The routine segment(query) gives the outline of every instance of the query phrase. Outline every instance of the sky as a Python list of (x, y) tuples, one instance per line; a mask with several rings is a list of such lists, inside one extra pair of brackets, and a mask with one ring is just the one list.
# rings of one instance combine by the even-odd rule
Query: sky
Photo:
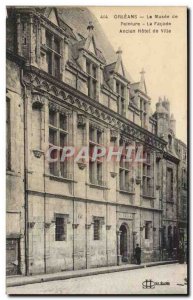
[[(176, 120), (176, 137), (187, 143), (187, 54), (187, 41), (186, 11), (185, 7), (110, 7), (89, 7), (100, 23), (107, 37), (116, 51), (120, 46), (122, 50), (122, 58), (124, 66), (130, 74), (134, 81), (139, 81), (141, 68), (145, 68), (145, 77), (148, 94), (151, 98), (153, 112), (155, 109), (155, 104), (159, 97), (166, 96), (170, 102), (170, 112), (173, 113)], [(151, 33), (120, 33), (120, 29), (137, 29), (141, 27), (135, 27), (121, 26), (121, 22), (127, 22), (131, 23), (142, 22), (145, 24), (144, 29), (171, 29), (171, 33), (159, 33), (155, 34)], [(137, 19), (120, 19), (113, 17), (116, 15), (126, 15), (137, 15)], [(172, 24), (168, 26), (154, 25), (154, 22), (169, 22)], [(155, 14), (159, 14), (160, 16), (169, 15), (169, 19), (155, 19)], [(147, 22), (152, 22), (154, 26), (147, 26)], [(107, 15), (109, 18), (101, 18), (101, 15)], [(177, 18), (172, 18), (172, 16), (177, 16)], [(143, 15), (143, 19), (139, 18)], [(148, 19), (150, 15), (152, 18)]]

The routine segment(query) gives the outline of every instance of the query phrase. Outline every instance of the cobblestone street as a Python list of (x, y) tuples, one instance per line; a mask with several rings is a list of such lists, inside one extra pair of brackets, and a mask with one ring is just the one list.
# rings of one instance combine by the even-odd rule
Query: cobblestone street
[[(98, 275), (61, 280), (27, 285), (7, 288), (7, 293), (10, 294), (64, 294), (66, 295), (71, 294), (151, 294), (187, 294), (187, 288), (186, 281), (183, 279), (187, 278), (187, 265), (173, 264), (175, 265), (166, 265), (127, 271)], [(146, 287), (146, 280), (152, 280), (151, 285), (150, 283), (151, 289)], [(169, 282), (169, 285), (153, 285), (156, 283)]]

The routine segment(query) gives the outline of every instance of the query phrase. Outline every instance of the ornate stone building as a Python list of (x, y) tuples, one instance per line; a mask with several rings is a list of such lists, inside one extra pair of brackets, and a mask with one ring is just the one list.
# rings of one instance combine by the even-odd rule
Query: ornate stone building
[[(170, 112), (170, 105), (167, 99), (159, 99), (154, 114), (151, 109), (151, 100), (148, 96), (143, 69), (139, 82), (133, 82), (125, 68), (120, 49), (115, 54), (112, 48), (104, 38), (104, 34), (91, 13), (85, 8), (88, 18), (87, 23), (79, 8), (71, 8), (9, 7), (7, 18), (7, 203), (7, 274), (35, 274), (113, 265), (133, 262), (135, 244), (139, 243), (142, 249), (142, 261), (152, 261), (175, 257), (179, 239), (186, 239), (186, 162), (185, 158), (186, 146), (176, 138), (174, 117)], [(119, 146), (132, 145), (143, 145), (144, 164), (137, 165), (127, 164), (122, 158), (120, 163), (113, 161), (99, 160), (92, 162), (70, 160), (50, 162), (46, 159), (46, 152), (51, 145), (61, 148), (65, 145), (73, 146), (77, 149), (88, 146), (91, 152), (94, 145)], [(182, 185), (181, 174), (185, 180)]]

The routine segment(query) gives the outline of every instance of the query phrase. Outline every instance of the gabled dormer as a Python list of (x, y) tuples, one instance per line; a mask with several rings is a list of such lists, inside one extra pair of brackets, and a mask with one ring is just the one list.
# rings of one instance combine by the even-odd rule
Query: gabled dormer
[(135, 95), (134, 99), (135, 101), (135, 106), (137, 106), (140, 111), (141, 126), (148, 130), (149, 128), (150, 130), (149, 126), (150, 108), (151, 100), (147, 93), (147, 89), (145, 79), (145, 72), (143, 68), (142, 71), (140, 73), (140, 81), (138, 82), (132, 83), (131, 86), (132, 91)]
[(73, 45), (72, 50), (74, 59), (75, 59), (78, 64), (87, 75), (87, 93), (89, 97), (98, 101), (99, 101), (100, 88), (101, 82), (102, 84), (103, 73), (103, 69), (105, 64), (105, 60), (103, 56), (101, 51), (97, 48), (97, 45), (94, 32), (94, 25), (90, 21), (87, 27), (87, 29), (88, 33), (86, 38), (83, 37)]
[(117, 57), (116, 61), (106, 66), (105, 67), (104, 72), (104, 76), (105, 80), (108, 84), (114, 93), (116, 93), (117, 97), (117, 109), (118, 113), (126, 117), (128, 116), (129, 93), (129, 81), (126, 77), (126, 73), (124, 67), (124, 65), (122, 59), (122, 50), (119, 48), (116, 53)]
[(47, 7), (45, 11), (45, 15), (48, 19), (49, 20), (54, 24), (57, 26), (60, 26), (60, 22), (58, 14), (57, 9), (53, 7), (54, 8), (50, 7)]

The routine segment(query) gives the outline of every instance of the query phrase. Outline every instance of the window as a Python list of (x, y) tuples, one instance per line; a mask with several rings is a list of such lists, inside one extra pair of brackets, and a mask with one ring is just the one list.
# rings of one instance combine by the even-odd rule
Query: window
[(185, 149), (183, 149), (183, 160), (186, 160), (187, 158), (187, 153)]
[(158, 159), (156, 159), (156, 182), (157, 186), (160, 186), (161, 184), (160, 167), (160, 160)]
[(52, 75), (60, 79), (60, 61), (61, 57), (60, 50), (60, 41), (57, 37), (50, 33), (51, 32), (46, 31), (46, 56), (47, 72)]
[(173, 243), (173, 247), (176, 248), (178, 247), (178, 231), (176, 226), (174, 226), (173, 230), (174, 234)]
[(89, 75), (87, 84), (88, 88), (88, 96), (94, 99), (98, 98), (97, 97), (97, 66), (90, 61), (87, 60), (86, 63), (86, 71), (88, 75)]
[(11, 124), (10, 107), (10, 100), (7, 96), (6, 98), (6, 166), (7, 170), (11, 170)]
[(102, 130), (91, 125), (90, 124), (89, 131), (89, 174), (90, 183), (92, 183), (98, 185), (104, 185), (103, 178), (103, 162), (102, 158), (99, 158), (94, 161), (92, 161), (93, 152), (95, 147), (100, 147), (102, 142)]
[(120, 146), (124, 148), (123, 149), (120, 161), (119, 170), (119, 182), (120, 190), (131, 192), (133, 191), (133, 183), (131, 182), (132, 172), (132, 167), (131, 162), (128, 162), (124, 160), (127, 158), (127, 151), (126, 147), (129, 147), (130, 143), (122, 139), (120, 139)]
[(116, 91), (119, 96), (118, 101), (118, 113), (124, 116), (125, 116), (125, 87), (121, 82), (117, 81), (116, 82)]
[(62, 148), (68, 144), (68, 135), (67, 120), (67, 116), (63, 113), (57, 112), (50, 109), (49, 112), (49, 145), (50, 147), (54, 146), (58, 147), (58, 150), (53, 150), (51, 153), (51, 158), (54, 158), (53, 159), (58, 157), (57, 161), (49, 163), (50, 174), (57, 176), (60, 176), (66, 178), (68, 177), (67, 168), (67, 162), (66, 158), (62, 163), (60, 160), (60, 156), (62, 153)]
[(182, 188), (186, 190), (187, 188), (187, 173), (185, 169), (183, 167), (182, 172), (182, 178), (181, 176), (182, 180)]
[(166, 185), (167, 201), (171, 202), (172, 201), (173, 203), (173, 169), (171, 168), (167, 168)]
[(67, 216), (65, 215), (56, 214), (55, 219), (55, 241), (66, 241), (67, 239)]
[(145, 128), (146, 128), (147, 124), (147, 109), (148, 105), (147, 104), (147, 100), (145, 100), (141, 98), (140, 99), (140, 109), (141, 113), (140, 111), (141, 126)]
[(95, 219), (94, 222), (94, 240), (100, 240), (100, 220)]
[(162, 240), (162, 248), (165, 249), (167, 245), (166, 240), (166, 226), (163, 226), (162, 231), (162, 236), (161, 234)]
[(172, 136), (170, 135), (168, 135), (168, 148), (171, 152), (172, 148)]
[(96, 240), (101, 240), (101, 232), (102, 226), (104, 223), (104, 218), (102, 217), (93, 217), (93, 239)]
[(144, 159), (143, 166), (143, 194), (144, 196), (148, 196), (153, 197), (154, 195), (153, 184), (154, 186), (154, 180), (153, 176), (154, 172), (154, 167), (152, 153), (145, 151), (144, 151), (143, 155)]
[(145, 224), (145, 239), (150, 239), (151, 226), (151, 222), (150, 221), (146, 221)]

